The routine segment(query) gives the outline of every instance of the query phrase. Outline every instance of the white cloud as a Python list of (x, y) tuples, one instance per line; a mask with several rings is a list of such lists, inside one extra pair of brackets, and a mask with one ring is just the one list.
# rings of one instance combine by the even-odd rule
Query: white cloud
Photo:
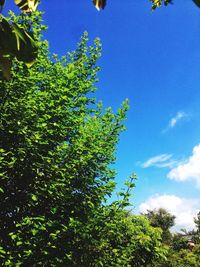
[(194, 218), (197, 214), (199, 212), (200, 200), (200, 199), (191, 199), (181, 198), (174, 195), (154, 195), (144, 202), (139, 206), (139, 211), (143, 213), (144, 213), (148, 210), (150, 210), (162, 208), (166, 209), (167, 211), (176, 216), (175, 223), (176, 224), (173, 230), (177, 231), (183, 228), (188, 229), (186, 230), (191, 230), (195, 228), (194, 219)]
[(172, 155), (170, 154), (162, 154), (160, 155), (159, 155), (152, 157), (143, 163), (141, 165), (142, 168), (154, 167), (163, 168), (167, 168), (165, 167), (171, 168), (175, 166), (176, 162), (175, 160), (172, 160)]
[(176, 115), (176, 116), (171, 119), (169, 123), (169, 127), (172, 128), (176, 125), (178, 121), (179, 121), (183, 118), (187, 116), (186, 115), (184, 112), (180, 112), (180, 110)]
[(180, 120), (184, 119), (184, 118), (188, 117), (188, 114), (184, 113), (186, 112), (180, 111), (172, 118), (171, 118), (166, 129), (165, 129), (161, 132), (165, 133), (170, 129), (174, 128)]
[(185, 163), (182, 163), (180, 164), (176, 167), (171, 170), (167, 176), (169, 178), (173, 180), (184, 182), (182, 181), (191, 181), (191, 180), (195, 181), (198, 188), (200, 189), (200, 144), (193, 148), (193, 152), (191, 156), (187, 159)]

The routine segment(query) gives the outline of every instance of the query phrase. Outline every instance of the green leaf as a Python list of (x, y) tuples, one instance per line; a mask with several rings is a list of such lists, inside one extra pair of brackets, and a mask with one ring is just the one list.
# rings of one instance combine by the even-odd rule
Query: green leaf
[(6, 252), (1, 246), (0, 249), (0, 254), (4, 254), (5, 256)]
[(37, 201), (38, 199), (38, 197), (37, 196), (33, 194), (31, 197), (33, 201)]
[(33, 63), (37, 56), (37, 54), (38, 48), (36, 43), (32, 36), (28, 33), (22, 28), (18, 26), (19, 25), (13, 23), (12, 25), (13, 33), (15, 37), (16, 41), (16, 45), (15, 49), (14, 54), (19, 61), (22, 61), (28, 64), (29, 64)]
[(33, 64), (37, 56), (38, 48), (36, 42), (32, 36), (31, 37), (31, 33), (27, 33), (23, 28), (19, 26), (15, 23), (11, 24), (8, 21), (5, 17), (1, 16), (0, 29), (0, 42), (1, 46), (0, 53), (0, 66), (3, 71), (4, 76), (8, 81), (11, 77), (10, 69), (11, 65), (11, 59), (7, 56), (12, 56), (16, 57), (19, 61), (23, 61), (29, 67)]
[(27, 43), (25, 39), (25, 36), (23, 31), (15, 24), (13, 24), (12, 26), (13, 28), (13, 32), (14, 30), (17, 44), (17, 50), (19, 51), (21, 46), (21, 42), (23, 42), (25, 44)]
[(4, 193), (3, 187), (2, 189), (0, 186), (0, 192), (3, 193)]

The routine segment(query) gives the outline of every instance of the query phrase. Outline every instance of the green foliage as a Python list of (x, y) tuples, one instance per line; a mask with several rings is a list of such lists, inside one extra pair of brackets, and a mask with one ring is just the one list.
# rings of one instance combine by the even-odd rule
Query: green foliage
[(182, 235), (182, 234), (176, 233), (178, 234), (174, 234), (172, 242), (172, 247), (174, 251), (180, 251), (182, 249), (188, 249), (188, 241), (185, 236)]
[(196, 267), (200, 267), (200, 247), (198, 246), (197, 246), (191, 251), (187, 249), (181, 249), (181, 250), (177, 252), (172, 250), (169, 250), (168, 256), (166, 261), (164, 262), (156, 263), (158, 264), (153, 266), (158, 267)]
[[(187, 266), (192, 267), (200, 267), (200, 251), (199, 238), (197, 234), (197, 231), (195, 230), (190, 231), (182, 230), (183, 233), (177, 233), (172, 235), (172, 239), (170, 243), (168, 245), (168, 252), (164, 254), (166, 257), (153, 262), (148, 266), (151, 267), (183, 267)], [(189, 240), (192, 240), (194, 246), (190, 246)], [(198, 214), (197, 217), (198, 219)]]
[(37, 46), (29, 32), (26, 31), (21, 27), (15, 23), (10, 24), (6, 18), (2, 16), (0, 27), (0, 37), (1, 49), (4, 53), (5, 55), (9, 55), (16, 56), (17, 60), (23, 61), (30, 64), (35, 59), (37, 51)]
[(161, 209), (149, 211), (145, 214), (144, 215), (149, 219), (151, 226), (156, 227), (158, 227), (162, 229), (162, 239), (164, 243), (169, 244), (172, 238), (172, 236), (170, 232), (170, 228), (175, 225), (175, 216), (174, 216), (164, 209), (163, 208), (159, 208)]
[(194, 221), (196, 228), (191, 231), (190, 231), (186, 234), (189, 234), (191, 236), (191, 240), (196, 244), (200, 244), (200, 213), (199, 211), (197, 215), (194, 219)]
[[(23, 63), (13, 60), (12, 65), (12, 79), (8, 81), (0, 79), (0, 200), (1, 204), (0, 215), (0, 266), (7, 266), (106, 266), (145, 266), (155, 258), (164, 257), (165, 251), (161, 246), (161, 238), (160, 231), (151, 227), (145, 218), (130, 215), (124, 208), (129, 204), (128, 200), (135, 176), (130, 177), (130, 181), (126, 182), (127, 190), (120, 193), (121, 200), (106, 204), (115, 187), (114, 177), (116, 173), (111, 167), (115, 159), (115, 148), (119, 138), (119, 133), (125, 129), (122, 122), (126, 117), (128, 105), (126, 100), (115, 115), (110, 108), (104, 110), (101, 103), (96, 103), (92, 95), (95, 90), (95, 85), (99, 68), (96, 63), (102, 49), (98, 38), (92, 47), (87, 47), (87, 34), (85, 33), (75, 51), (60, 59), (55, 55), (50, 59), (47, 42), (38, 42), (39, 49), (37, 62), (28, 70)], [(38, 37), (42, 27), (39, 20), (34, 19), (33, 29)], [(19, 19), (26, 25), (27, 21), (23, 17)], [(20, 20), (13, 15), (12, 21)]]
[[(28, 67), (32, 65), (36, 59), (38, 50), (35, 37), (32, 31), (32, 27), (31, 26), (33, 22), (31, 21), (29, 13), (36, 10), (37, 6), (39, 2), (38, 0), (15, 0), (15, 2), (20, 8), (24, 13), (22, 14), (26, 19), (28, 21), (28, 25), (22, 25), (26, 27), (22, 27), (20, 21), (19, 23), (12, 22), (7, 18), (0, 14), (0, 66), (3, 72), (3, 76), (8, 80), (11, 79), (11, 74), (10, 70), (13, 57), (17, 58), (19, 61), (23, 61)], [(0, 2), (1, 12), (5, 4), (5, 0), (1, 0)]]

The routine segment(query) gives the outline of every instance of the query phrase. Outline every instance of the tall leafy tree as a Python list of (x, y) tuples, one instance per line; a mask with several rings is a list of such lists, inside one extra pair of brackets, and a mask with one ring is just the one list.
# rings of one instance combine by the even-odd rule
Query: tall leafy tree
[[(23, 63), (13, 59), (12, 64), (12, 80), (0, 79), (0, 200), (1, 204), (0, 215), (0, 266), (7, 266), (96, 266), (145, 266), (155, 258), (161, 257), (165, 252), (162, 248), (160, 231), (151, 227), (146, 219), (129, 215), (125, 208), (128, 203), (129, 190), (133, 187), (134, 175), (127, 184), (128, 190), (120, 193), (122, 200), (113, 202), (106, 202), (111, 195), (115, 186), (114, 178), (115, 173), (111, 166), (115, 159), (115, 148), (119, 138), (119, 133), (124, 130), (123, 121), (126, 117), (127, 100), (115, 115), (110, 108), (104, 110), (101, 103), (96, 103), (93, 94), (97, 80), (97, 73), (99, 69), (96, 62), (100, 55), (101, 45), (97, 38), (93, 46), (87, 47), (87, 33), (83, 36), (75, 51), (60, 59), (56, 56), (50, 57), (47, 42), (39, 42), (41, 26), (38, 14), (32, 14), (33, 29), (39, 45), (38, 59), (31, 69), (27, 69)], [(22, 26), (26, 27), (26, 18), (22, 14), (18, 19), (13, 15), (10, 22), (21, 22)]]

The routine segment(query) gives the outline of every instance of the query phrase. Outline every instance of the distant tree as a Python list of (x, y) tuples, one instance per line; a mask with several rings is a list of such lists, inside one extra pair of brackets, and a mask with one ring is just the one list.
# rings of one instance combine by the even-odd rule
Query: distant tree
[(198, 213), (196, 218), (194, 218), (194, 221), (198, 232), (200, 235), (200, 212)]
[(195, 244), (200, 244), (200, 211), (194, 219), (194, 221), (196, 228), (197, 229), (194, 229), (188, 233), (193, 237), (191, 238)]
[(192, 267), (200, 267), (200, 240), (198, 230), (199, 216), (199, 212), (196, 219), (195, 217), (195, 222), (197, 225), (197, 229), (195, 229), (188, 231), (184, 229), (181, 230), (181, 233), (176, 233), (172, 235), (172, 239), (170, 244), (167, 245), (169, 245), (168, 249), (168, 253), (166, 254), (166, 258), (152, 262), (149, 266), (154, 267), (183, 267), (187, 266)]
[(191, 252), (188, 248), (185, 249), (175, 250), (171, 248), (169, 248), (168, 253), (165, 259), (161, 259), (156, 260), (148, 265), (148, 267), (200, 267), (200, 245), (196, 245)]
[(162, 229), (162, 239), (164, 243), (170, 243), (172, 236), (170, 232), (170, 228), (174, 226), (175, 222), (175, 216), (169, 213), (169, 212), (162, 208), (161, 208), (157, 210), (148, 210), (144, 215), (149, 219), (151, 226), (156, 227), (158, 227)]
[(187, 242), (190, 239), (195, 245), (198, 244), (200, 244), (200, 211), (194, 219), (195, 227), (196, 225), (195, 229), (190, 230), (182, 229), (182, 231), (183, 233), (179, 235), (183, 237), (183, 238), (187, 238)]
[(188, 238), (182, 234), (181, 233), (177, 233), (173, 235), (172, 243), (172, 247), (174, 251), (180, 251), (182, 249), (188, 249)]

